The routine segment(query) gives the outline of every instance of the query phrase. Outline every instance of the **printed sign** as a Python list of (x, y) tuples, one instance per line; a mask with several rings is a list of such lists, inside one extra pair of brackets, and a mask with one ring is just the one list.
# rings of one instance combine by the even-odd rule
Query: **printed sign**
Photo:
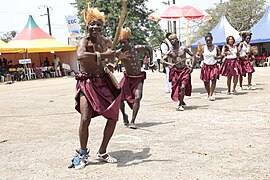
[(19, 59), (19, 64), (31, 64), (31, 59)]

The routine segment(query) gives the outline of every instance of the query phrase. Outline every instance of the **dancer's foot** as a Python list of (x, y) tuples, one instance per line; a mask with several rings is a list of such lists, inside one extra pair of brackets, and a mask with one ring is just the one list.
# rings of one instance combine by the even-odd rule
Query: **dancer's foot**
[(209, 101), (215, 101), (215, 97), (211, 96), (209, 97)]
[(129, 122), (128, 119), (128, 115), (126, 113), (123, 117), (124, 125), (127, 126), (128, 126)]
[(134, 122), (131, 122), (128, 127), (132, 129), (137, 129), (138, 128), (135, 124)]

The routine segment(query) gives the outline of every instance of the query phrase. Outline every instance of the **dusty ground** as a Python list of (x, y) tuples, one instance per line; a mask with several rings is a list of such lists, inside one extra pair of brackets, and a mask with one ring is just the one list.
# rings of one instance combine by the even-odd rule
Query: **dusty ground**
[[(257, 68), (255, 74), (253, 82), (256, 83), (256, 90), (245, 90), (236, 95), (226, 95), (226, 80), (223, 76), (217, 85), (216, 102), (206, 100), (202, 82), (199, 79), (199, 70), (195, 70), (192, 75), (193, 89), (192, 96), (186, 100), (189, 107), (183, 112), (175, 112), (176, 103), (172, 102), (169, 95), (164, 93), (163, 73), (154, 73), (148, 72), (148, 77), (145, 83), (142, 104), (137, 120), (139, 126), (139, 130), (131, 130), (123, 126), (121, 117), (109, 146), (111, 154), (119, 159), (118, 164), (108, 164), (100, 163), (93, 158), (101, 141), (102, 133), (105, 122), (104, 118), (100, 117), (94, 119), (91, 124), (91, 133), (89, 144), (91, 151), (91, 164), (82, 170), (67, 169), (67, 167), (75, 149), (79, 147), (78, 134), (79, 115), (74, 109), (74, 93), (75, 81), (72, 77), (67, 79), (61, 78), (20, 82), (10, 85), (0, 84), (0, 169), (0, 179), (116, 179), (242, 179), (270, 179), (270, 68)], [(122, 74), (116, 74), (119, 79)]]

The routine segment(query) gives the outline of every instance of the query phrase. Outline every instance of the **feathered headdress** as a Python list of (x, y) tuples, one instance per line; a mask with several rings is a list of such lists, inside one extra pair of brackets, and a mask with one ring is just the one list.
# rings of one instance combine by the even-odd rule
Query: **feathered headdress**
[(125, 40), (130, 39), (131, 35), (131, 29), (128, 27), (124, 28), (122, 28), (120, 32), (120, 34), (118, 40), (118, 41), (123, 40)]
[(251, 36), (253, 34), (249, 31), (241, 31), (239, 34), (242, 39), (246, 37), (247, 36)]
[(101, 12), (96, 8), (90, 8), (88, 7), (86, 11), (85, 9), (82, 13), (86, 27), (90, 21), (97, 20), (101, 20), (104, 25), (105, 21), (105, 16), (103, 12)]

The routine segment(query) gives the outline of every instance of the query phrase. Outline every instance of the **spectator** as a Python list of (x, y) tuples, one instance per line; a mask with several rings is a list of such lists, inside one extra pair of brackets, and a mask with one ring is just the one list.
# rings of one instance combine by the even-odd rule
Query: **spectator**
[(158, 48), (156, 51), (157, 57), (157, 66), (159, 73), (160, 71), (160, 66), (161, 56), (161, 52)]
[(48, 57), (46, 57), (44, 62), (44, 66), (50, 66), (50, 61), (49, 63)]
[(149, 61), (148, 56), (145, 56), (144, 59), (144, 69), (147, 70), (148, 70), (148, 65)]

